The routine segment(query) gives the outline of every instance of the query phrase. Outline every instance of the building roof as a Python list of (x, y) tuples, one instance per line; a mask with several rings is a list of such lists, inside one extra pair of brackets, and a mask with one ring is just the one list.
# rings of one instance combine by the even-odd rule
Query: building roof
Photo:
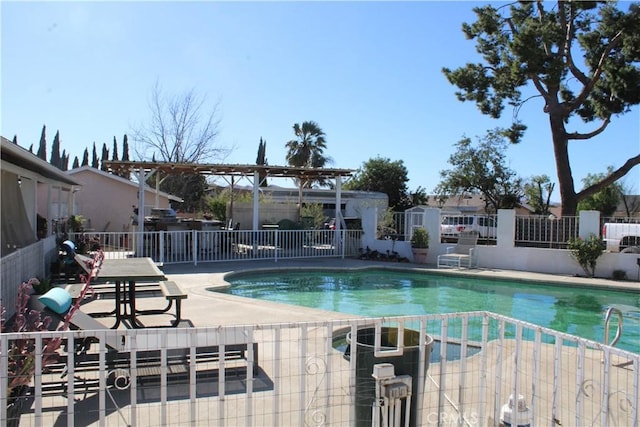
[(0, 137), (1, 141), (1, 158), (3, 162), (7, 162), (25, 170), (31, 171), (44, 178), (71, 186), (76, 186), (80, 185), (63, 171), (43, 160), (34, 154), (3, 137)]
[[(111, 180), (125, 184), (133, 187), (138, 189), (138, 184), (130, 180), (117, 175), (112, 174), (90, 166), (81, 166), (83, 167), (71, 169), (65, 173), (72, 176), (83, 172), (87, 172), (99, 175)], [(167, 193), (162, 191), (157, 192), (164, 197), (174, 201), (180, 202), (184, 201), (182, 199), (176, 196)], [(145, 191), (156, 192), (155, 188), (145, 185)]]

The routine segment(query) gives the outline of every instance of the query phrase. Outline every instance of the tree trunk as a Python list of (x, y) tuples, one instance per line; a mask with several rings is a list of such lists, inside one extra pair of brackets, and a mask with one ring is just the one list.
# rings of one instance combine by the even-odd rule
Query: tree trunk
[(563, 114), (553, 112), (549, 114), (556, 165), (560, 193), (562, 206), (561, 216), (572, 216), (576, 214), (578, 201), (576, 195), (568, 153), (568, 138), (564, 127)]

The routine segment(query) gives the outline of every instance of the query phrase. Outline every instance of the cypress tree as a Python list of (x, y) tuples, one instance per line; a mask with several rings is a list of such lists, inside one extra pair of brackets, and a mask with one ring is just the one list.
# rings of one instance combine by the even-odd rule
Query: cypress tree
[(18, 145), (17, 134), (16, 136), (15, 134), (12, 142), (17, 145)]
[[(266, 154), (266, 141), (263, 140), (261, 136), (259, 143), (258, 152), (256, 162), (257, 165), (267, 165)], [(260, 184), (261, 187), (267, 187), (267, 177), (266, 173), (261, 171), (259, 174)]]
[(28, 151), (31, 153), (33, 153), (33, 145), (32, 143), (29, 147)]
[(99, 161), (97, 153), (95, 141), (94, 140), (93, 147), (92, 158), (92, 162), (91, 166), (94, 168), (99, 169)]
[(60, 152), (60, 148), (59, 129), (55, 135), (52, 145), (50, 160), (50, 164), (59, 169), (62, 169), (61, 159)]
[(86, 147), (83, 154), (83, 159), (81, 165), (82, 166), (88, 166), (89, 164), (89, 155), (88, 150)]
[(112, 161), (118, 161), (118, 154), (116, 137), (114, 136), (113, 141)]
[(46, 161), (46, 127), (47, 126), (43, 125), (38, 151), (36, 155), (41, 159), (45, 161)]
[(106, 143), (103, 143), (101, 161), (101, 165), (100, 169), (104, 171), (107, 171), (107, 168), (104, 162), (109, 160), (109, 152), (107, 148)]
[(75, 169), (80, 167), (79, 161), (77, 156), (75, 156), (74, 159), (72, 166), (72, 169)]
[(63, 171), (67, 171), (68, 169), (69, 159), (70, 155), (66, 153), (66, 150), (63, 150), (61, 158), (61, 168)]
[[(123, 139), (122, 157), (122, 161), (130, 161), (129, 155), (129, 151), (128, 140), (127, 134), (124, 134)], [(127, 172), (122, 172), (121, 171), (120, 176), (126, 179), (130, 179), (130, 174), (127, 170)]]

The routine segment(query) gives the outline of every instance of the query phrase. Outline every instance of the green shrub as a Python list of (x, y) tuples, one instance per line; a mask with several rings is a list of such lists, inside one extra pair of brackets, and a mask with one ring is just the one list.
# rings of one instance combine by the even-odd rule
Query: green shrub
[(220, 197), (213, 198), (215, 197), (208, 197), (206, 200), (208, 210), (215, 219), (223, 221), (226, 221), (226, 217), (227, 201)]
[(411, 240), (412, 248), (429, 248), (429, 234), (425, 228), (417, 228), (413, 230), (413, 234)]
[(616, 269), (618, 270), (614, 270), (612, 274), (612, 278), (615, 280), (626, 280), (627, 278), (627, 276), (626, 271)]
[(309, 204), (304, 204), (301, 210), (301, 216), (305, 225), (305, 228), (322, 229), (327, 221), (328, 219), (324, 213), (323, 209), (322, 204), (318, 203), (311, 203)]
[(46, 293), (48, 291), (53, 287), (53, 285), (50, 280), (45, 278), (43, 279), (37, 278), (39, 279), (32, 279), (30, 282), (34, 291), (35, 294), (42, 295)]
[(594, 234), (590, 234), (587, 239), (578, 238), (572, 239), (568, 242), (568, 248), (573, 259), (581, 266), (588, 277), (595, 277), (596, 260), (600, 257), (604, 250), (602, 239)]

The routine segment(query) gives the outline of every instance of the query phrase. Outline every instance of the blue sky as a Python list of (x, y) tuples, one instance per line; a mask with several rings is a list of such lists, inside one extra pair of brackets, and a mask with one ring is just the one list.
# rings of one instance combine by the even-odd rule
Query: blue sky
[[(254, 165), (260, 136), (267, 141), (267, 160), (271, 165), (285, 165), (285, 142), (293, 138), (292, 124), (315, 120), (327, 134), (327, 155), (333, 159), (332, 167), (357, 169), (367, 160), (376, 156), (403, 161), (409, 172), (411, 191), (421, 186), (430, 193), (439, 181), (439, 171), (449, 168), (447, 160), (454, 151), (453, 144), (465, 136), (474, 138), (497, 126), (510, 124), (511, 111), (506, 109), (503, 120), (497, 122), (482, 115), (472, 103), (460, 103), (441, 71), (444, 66), (452, 68), (478, 60), (474, 43), (465, 39), (460, 29), (462, 22), (474, 22), (473, 2), (326, 2), (2, 2), (1, 134), (7, 138), (17, 135), (20, 146), (37, 148), (43, 123), (47, 126), (48, 156), (56, 130), (60, 131), (62, 149), (81, 159), (84, 148), (96, 143), (100, 157), (103, 142), (111, 150), (114, 135), (121, 151), (122, 136), (149, 119), (148, 99), (156, 82), (169, 94), (180, 94), (192, 89), (206, 98), (209, 109), (217, 102), (221, 120), (218, 144), (234, 149), (224, 162)], [(630, 113), (613, 121), (602, 137), (571, 143), (570, 152), (577, 190), (585, 174), (604, 172), (609, 164), (616, 167), (640, 152), (640, 117), (638, 107)], [(519, 116), (530, 127), (522, 144), (508, 148), (509, 165), (523, 178), (545, 174), (557, 180), (547, 116), (543, 114), (541, 100), (535, 99), (524, 106)], [(640, 167), (636, 167), (623, 181), (636, 193), (640, 193)], [(560, 199), (557, 189), (552, 199)]]

